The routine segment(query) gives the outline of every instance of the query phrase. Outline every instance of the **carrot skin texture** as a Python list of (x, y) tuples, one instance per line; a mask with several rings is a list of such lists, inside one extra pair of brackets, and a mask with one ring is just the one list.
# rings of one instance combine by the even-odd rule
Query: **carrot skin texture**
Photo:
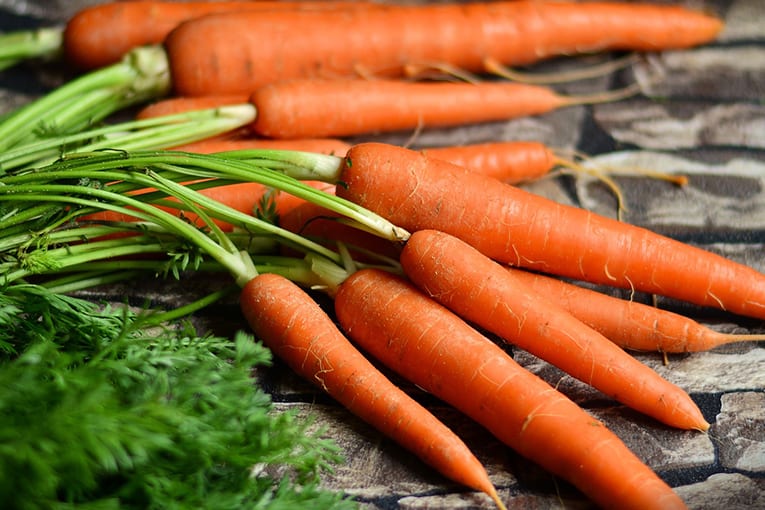
[(423, 149), (419, 150), (428, 157), (444, 160), (472, 171), (486, 175), (508, 183), (518, 183), (538, 179), (549, 173), (557, 165), (557, 159), (552, 150), (542, 143), (534, 141), (510, 141), (508, 142), (489, 142), (459, 146), (437, 147)]
[(495, 497), (496, 493), (483, 466), (456, 435), (428, 411), (392, 383), (367, 360), (337, 328), (332, 320), (309, 295), (288, 279), (275, 274), (262, 274), (247, 282), (240, 295), (241, 308), (248, 323), (259, 338), (297, 373), (322, 389), (346, 407), (349, 411), (390, 437), (451, 479)]
[(493, 259), (516, 266), (584, 281), (664, 295), (699, 305), (720, 308), (730, 312), (765, 319), (765, 276), (754, 269), (712, 253), (660, 235), (646, 229), (601, 216), (579, 208), (567, 206), (440, 160), (429, 158), (416, 151), (379, 143), (356, 144), (349, 152), (335, 193), (377, 213), (410, 232), (423, 229), (441, 230), (461, 239)]
[[(283, 11), (289, 9), (319, 9), (334, 8), (335, 2), (232, 1), (211, 2), (207, 1), (175, 2), (151, 1), (115, 1), (87, 7), (75, 14), (67, 23), (64, 33), (64, 50), (68, 61), (82, 70), (89, 70), (115, 63), (135, 47), (150, 44), (160, 44), (168, 33), (182, 22), (197, 17), (215, 13), (248, 10), (260, 11), (267, 10)], [(338, 2), (345, 7), (353, 3)]]
[(527, 286), (553, 300), (577, 318), (599, 331), (617, 345), (625, 349), (640, 351), (655, 351), (671, 353), (703, 352), (728, 343), (741, 341), (740, 337), (720, 333), (697, 322), (689, 317), (638, 302), (618, 298), (552, 277), (507, 267), (507, 270), (513, 273), (516, 279), (523, 281)]
[(683, 429), (707, 430), (709, 426), (700, 410), (687, 393), (661, 376), (558, 305), (515, 278), (516, 271), (511, 272), (456, 237), (435, 230), (420, 230), (412, 234), (402, 251), (400, 260), (405, 273), (421, 290), (460, 316), (541, 358), (626, 405), (671, 426)]
[(341, 286), (335, 298), (336, 314), (343, 330), (362, 348), (394, 371), (460, 410), (484, 426), (500, 440), (549, 471), (569, 481), (603, 508), (638, 509), (686, 509), (682, 500), (613, 433), (554, 388), (516, 363), (495, 344), (474, 330), (458, 317), (419, 291), (407, 281), (380, 270), (364, 269), (351, 275)]
[(249, 100), (257, 108), (258, 114), (252, 125), (252, 130), (262, 137), (284, 138), (337, 137), (415, 129), (419, 127), (441, 127), (501, 120), (546, 113), (569, 104), (569, 100), (546, 87), (510, 82), (463, 83), (459, 82), (409, 82), (390, 80), (327, 80), (306, 79), (275, 82), (257, 88)]
[[(298, 78), (329, 78), (366, 76), (397, 78), (406, 75), (406, 65), (448, 64), (469, 71), (483, 72), (486, 59), (493, 59), (507, 65), (529, 64), (553, 56), (616, 49), (646, 51), (684, 48), (705, 43), (715, 38), (723, 26), (718, 18), (678, 7), (601, 2), (594, 2), (585, 6), (578, 2), (508, 1), (382, 7), (328, 12), (295, 11), (288, 13), (263, 12), (209, 15), (182, 23), (165, 38), (176, 92), (182, 95), (201, 95), (213, 93), (250, 92), (267, 83)], [(343, 27), (328, 36), (328, 26)]]

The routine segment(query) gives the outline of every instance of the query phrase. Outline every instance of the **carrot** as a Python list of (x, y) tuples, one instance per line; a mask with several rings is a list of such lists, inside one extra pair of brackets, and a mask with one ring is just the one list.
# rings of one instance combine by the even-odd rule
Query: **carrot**
[(407, 281), (381, 270), (361, 269), (343, 282), (335, 297), (335, 311), (341, 327), (351, 339), (372, 356), (403, 377), (460, 410), (485, 427), (495, 436), (522, 455), (573, 484), (601, 507), (638, 510), (686, 508), (681, 499), (613, 433), (560, 392), (519, 365), (495, 344), (445, 308), (419, 291)]
[(182, 2), (160, 1), (115, 1), (92, 6), (79, 11), (68, 21), (63, 34), (64, 51), (70, 63), (83, 70), (89, 70), (117, 62), (130, 50), (139, 46), (161, 43), (169, 32), (183, 21), (213, 13), (227, 12), (276, 10), (281, 11), (295, 9), (329, 9), (352, 6), (357, 2), (332, 2), (247, 1), (224, 1), (218, 2), (202, 1)]
[(706, 351), (729, 343), (765, 340), (763, 335), (751, 335), (731, 334), (719, 332), (685, 316), (642, 303), (615, 297), (552, 277), (511, 268), (507, 268), (515, 278), (565, 309), (580, 320), (598, 331), (622, 348), (639, 351), (657, 351), (669, 353), (681, 353)]
[(339, 183), (336, 194), (373, 211), (406, 230), (437, 229), (456, 236), (490, 257), (504, 263), (585, 281), (662, 295), (704, 306), (716, 307), (738, 314), (765, 319), (765, 276), (754, 269), (699, 248), (665, 237), (646, 229), (601, 216), (580, 208), (564, 205), (485, 176), (478, 175), (444, 161), (428, 158), (419, 152), (380, 143), (357, 144), (348, 151), (345, 164), (332, 179)]
[(258, 337), (299, 375), (315, 384), (338, 401), (351, 412), (406, 448), (447, 477), (464, 485), (488, 494), (500, 509), (505, 508), (480, 461), (473, 455), (461, 439), (423, 407), (391, 382), (360, 353), (337, 328), (332, 320), (309, 295), (288, 279), (275, 274), (262, 274), (247, 282), (240, 295), (241, 308), (249, 324)]
[(409, 82), (390, 80), (337, 79), (333, 80), (296, 79), (276, 82), (256, 88), (249, 100), (259, 111), (251, 129), (260, 136), (275, 138), (297, 138), (347, 136), (381, 132), (411, 130), (420, 127), (440, 127), (501, 120), (546, 113), (564, 107), (622, 97), (624, 91), (591, 96), (565, 97), (547, 87), (502, 81), (487, 81), (474, 83), (454, 82)]
[(431, 158), (445, 160), (474, 172), (480, 173), (510, 183), (517, 183), (537, 179), (549, 173), (554, 167), (562, 162), (554, 151), (541, 142), (529, 141), (510, 141), (506, 142), (492, 142), (472, 144), (459, 146), (435, 147), (420, 149), (422, 153)]
[(699, 409), (685, 391), (665, 379), (551, 300), (530, 288), (503, 267), (456, 237), (434, 230), (420, 230), (412, 234), (401, 253), (400, 259), (404, 272), (422, 290), (458, 315), (511, 343), (551, 363), (569, 374), (628, 406), (671, 426), (686, 429), (708, 430), (709, 426)]
[(676, 6), (610, 2), (509, 1), (388, 6), (372, 9), (355, 9), (318, 11), (250, 12), (212, 14), (183, 22), (165, 38), (176, 95), (200, 95), (251, 92), (268, 83), (299, 78), (370, 77), (403, 77), (409, 64), (446, 64), (469, 71), (483, 72), (487, 60), (509, 65), (529, 64), (552, 56), (611, 50), (655, 51), (690, 47), (712, 41), (723, 27), (718, 18)]

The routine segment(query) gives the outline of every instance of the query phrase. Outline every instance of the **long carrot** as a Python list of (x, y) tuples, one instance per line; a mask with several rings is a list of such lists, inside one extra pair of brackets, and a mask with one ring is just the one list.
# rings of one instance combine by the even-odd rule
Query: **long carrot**
[[(569, 167), (569, 162), (557, 156), (553, 150), (543, 143), (534, 141), (502, 141), (450, 146), (421, 148), (417, 150), (430, 157), (445, 160), (473, 171), (510, 183), (518, 183), (535, 180), (546, 175), (557, 166)], [(226, 140), (215, 139), (200, 141), (173, 148), (177, 150), (200, 153), (212, 153), (253, 149), (278, 149), (295, 150), (344, 156), (353, 145), (338, 138), (280, 139), (267, 139), (245, 136)]]
[(667, 296), (704, 306), (716, 307), (738, 314), (765, 319), (765, 275), (751, 268), (707, 251), (657, 234), (647, 229), (610, 219), (579, 208), (563, 205), (485, 176), (477, 175), (447, 162), (429, 158), (419, 152), (381, 143), (364, 143), (355, 146), (348, 151), (345, 167), (329, 179), (339, 182), (337, 194), (376, 212), (406, 230), (436, 229), (449, 233), (469, 243), (490, 257), (505, 263), (571, 278)]
[(172, 78), (177, 95), (193, 95), (250, 92), (267, 83), (298, 78), (332, 78), (365, 75), (377, 77), (399, 77), (405, 74), (407, 64), (447, 64), (469, 71), (483, 71), (486, 60), (509, 65), (529, 64), (552, 56), (613, 49), (649, 51), (684, 48), (712, 41), (722, 28), (722, 22), (715, 17), (676, 6), (610, 2), (509, 1), (393, 6), (371, 9), (313, 11), (221, 13), (205, 16), (182, 23), (166, 37), (165, 44), (171, 63)]
[(63, 41), (65, 53), (69, 62), (84, 70), (93, 69), (117, 62), (130, 50), (139, 46), (161, 43), (167, 34), (181, 22), (194, 18), (215, 13), (248, 10), (259, 12), (266, 10), (284, 11), (294, 9), (329, 9), (352, 6), (358, 2), (266, 1), (221, 1), (217, 2), (203, 1), (182, 2), (162, 1), (114, 1), (88, 7), (78, 12), (70, 19), (65, 27)]
[(423, 407), (391, 382), (366, 359), (337, 328), (332, 320), (307, 293), (286, 278), (273, 274), (261, 274), (248, 282), (241, 292), (240, 299), (242, 311), (256, 335), (280, 358), (298, 374), (321, 388), (357, 416), (393, 439), (450, 479), (489, 495), (500, 510), (505, 508), (480, 461), (473, 455), (461, 439)]
[(484, 426), (499, 439), (529, 459), (570, 482), (603, 508), (633, 509), (637, 510), (686, 508), (681, 499), (612, 432), (551, 386), (519, 365), (495, 344), (470, 327), (461, 319), (402, 279), (381, 270), (363, 269), (351, 275), (340, 287), (335, 297), (335, 311), (341, 327), (350, 338), (382, 363), (417, 385), (460, 410)]
[(670, 353), (680, 353), (705, 351), (730, 343), (765, 340), (765, 335), (722, 333), (680, 314), (631, 300), (622, 299), (591, 289), (548, 276), (507, 267), (516, 280), (521, 281), (530, 288), (566, 309), (571, 314), (598, 331), (622, 348), (639, 351), (656, 351)]
[(440, 127), (501, 120), (546, 113), (568, 106), (623, 97), (625, 92), (578, 97), (565, 97), (548, 87), (503, 81), (484, 81), (475, 83), (455, 82), (409, 82), (394, 80), (338, 79), (330, 80), (308, 79), (272, 82), (256, 89), (249, 100), (259, 111), (252, 130), (261, 136), (275, 138), (297, 138), (347, 136), (414, 129), (421, 127)]
[[(570, 162), (562, 159), (552, 149), (538, 141), (502, 141), (470, 144), (455, 146), (420, 148), (423, 153), (511, 183), (517, 183), (536, 179), (545, 175), (558, 165), (570, 166)], [(352, 145), (337, 138), (318, 138), (270, 139), (244, 135), (232, 138), (205, 140), (174, 148), (191, 152), (208, 153), (247, 149), (266, 148), (298, 150), (343, 155)], [(154, 118), (159, 116), (247, 102), (258, 95), (233, 94), (229, 95), (197, 96), (192, 97), (178, 96), (158, 100), (142, 108), (136, 115), (137, 119)], [(326, 122), (334, 118), (338, 111), (333, 109), (321, 122)], [(305, 84), (306, 95), (311, 93), (314, 82)], [(321, 101), (310, 106), (309, 111), (321, 107)]]
[(420, 230), (412, 234), (401, 253), (400, 259), (404, 272), (423, 291), (460, 316), (541, 358), (626, 405), (671, 426), (686, 429), (708, 430), (709, 426), (698, 407), (684, 390), (671, 383), (558, 305), (526, 285), (503, 267), (456, 237), (434, 230)]

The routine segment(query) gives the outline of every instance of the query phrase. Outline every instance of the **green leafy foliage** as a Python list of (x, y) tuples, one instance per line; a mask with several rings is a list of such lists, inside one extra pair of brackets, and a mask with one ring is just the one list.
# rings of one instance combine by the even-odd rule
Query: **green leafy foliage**
[(319, 475), (341, 460), (335, 445), (322, 437), (323, 431), (293, 414), (274, 411), (270, 397), (258, 387), (252, 375), (253, 369), (270, 363), (270, 352), (248, 334), (239, 333), (233, 339), (198, 335), (187, 325), (147, 328), (141, 316), (120, 308), (100, 308), (88, 301), (54, 294), (34, 285), (20, 284), (5, 288), (0, 295), (0, 496), (4, 508), (33, 509), (103, 508), (180, 509), (191, 508), (220, 509), (354, 508), (353, 501), (319, 487)]

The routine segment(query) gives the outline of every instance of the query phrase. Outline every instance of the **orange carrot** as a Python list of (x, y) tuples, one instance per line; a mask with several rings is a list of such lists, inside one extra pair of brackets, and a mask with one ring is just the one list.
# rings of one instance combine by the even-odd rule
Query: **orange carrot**
[(117, 62), (129, 51), (138, 46), (161, 43), (169, 32), (183, 21), (213, 13), (248, 10), (257, 11), (272, 10), (281, 11), (293, 9), (323, 9), (353, 6), (356, 2), (227, 1), (216, 2), (204, 1), (178, 2), (162, 1), (114, 1), (88, 7), (75, 14), (66, 25), (64, 33), (64, 49), (69, 62), (84, 70), (92, 69)]
[(407, 82), (391, 80), (332, 80), (304, 79), (277, 82), (258, 87), (249, 99), (258, 112), (252, 129), (261, 136), (275, 138), (296, 138), (345, 136), (394, 131), (411, 130), (421, 127), (439, 127), (502, 120), (546, 113), (559, 108), (584, 102), (586, 99), (565, 97), (546, 87), (512, 82), (490, 81), (474, 83), (452, 82)]
[(529, 141), (507, 141), (482, 143), (459, 146), (436, 147), (420, 149), (422, 153), (429, 157), (444, 160), (465, 168), (471, 171), (483, 174), (510, 183), (518, 183), (537, 179), (547, 174), (561, 161), (551, 149), (541, 142)]
[(495, 344), (472, 328), (461, 319), (402, 279), (381, 270), (363, 269), (351, 275), (340, 287), (335, 297), (335, 311), (341, 327), (351, 339), (376, 359), (405, 378), (460, 410), (485, 427), (499, 439), (535, 463), (570, 482), (603, 508), (668, 510), (686, 508), (682, 500), (611, 431), (551, 386), (519, 365)]
[(419, 230), (410, 236), (400, 256), (403, 270), (412, 281), (426, 293), (458, 315), (511, 343), (549, 362), (569, 374), (628, 406), (671, 426), (686, 429), (708, 430), (709, 426), (698, 407), (684, 390), (671, 383), (555, 303), (514, 277), (515, 272), (511, 272), (456, 237), (434, 230)]
[(475, 174), (447, 162), (429, 158), (416, 151), (379, 143), (367, 143), (354, 146), (348, 152), (346, 164), (332, 180), (339, 183), (336, 194), (374, 211), (405, 230), (437, 229), (459, 237), (493, 259), (514, 265), (576, 279), (663, 295), (701, 305), (717, 307), (738, 314), (765, 319), (765, 276), (754, 269), (699, 248), (659, 235), (649, 230), (601, 216), (586, 210), (561, 204), (491, 178)]
[(488, 494), (501, 510), (504, 506), (480, 461), (474, 457), (462, 440), (429, 412), (396, 386), (372, 365), (347, 339), (337, 328), (332, 320), (307, 293), (285, 278), (275, 274), (262, 274), (247, 282), (240, 295), (241, 308), (248, 322), (258, 337), (298, 374), (321, 388), (354, 414), (394, 440), (450, 479)]
[(657, 351), (669, 353), (678, 353), (706, 351), (729, 343), (765, 340), (764, 335), (734, 334), (722, 333), (706, 326), (688, 317), (639, 302), (617, 298), (600, 292), (548, 276), (507, 267), (508, 271), (512, 272), (515, 278), (565, 309), (580, 320), (597, 330), (616, 344), (626, 349), (641, 351)]
[(408, 64), (446, 64), (472, 72), (483, 72), (487, 60), (509, 65), (529, 64), (552, 56), (614, 49), (648, 51), (685, 48), (705, 43), (715, 38), (722, 28), (721, 19), (677, 6), (609, 2), (509, 1), (387, 6), (380, 8), (315, 11), (253, 12), (211, 14), (182, 23), (165, 38), (176, 93), (180, 95), (203, 95), (229, 93), (249, 93), (268, 83), (298, 78), (327, 78), (367, 76), (382, 77), (402, 77)]

